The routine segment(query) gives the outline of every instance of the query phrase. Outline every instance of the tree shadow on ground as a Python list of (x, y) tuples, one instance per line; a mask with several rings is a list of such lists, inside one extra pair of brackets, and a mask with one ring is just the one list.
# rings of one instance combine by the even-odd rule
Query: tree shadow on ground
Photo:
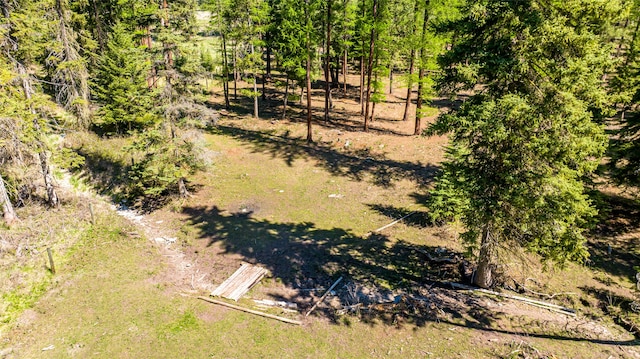
[[(70, 170), (81, 180), (91, 185), (99, 194), (110, 197), (112, 202), (121, 205), (133, 208), (142, 213), (150, 213), (167, 205), (173, 199), (177, 196), (178, 191), (177, 184), (156, 195), (148, 195), (130, 192), (129, 187), (131, 187), (131, 176), (133, 164), (122, 160), (118, 160), (106, 153), (98, 151), (89, 151), (81, 147), (75, 149), (76, 153), (84, 158), (84, 166)], [(197, 191), (203, 186), (186, 181), (184, 182), (189, 192)]]
[(580, 287), (582, 291), (598, 300), (597, 306), (605, 313), (612, 317), (615, 322), (634, 335), (638, 339), (640, 339), (640, 303), (637, 298), (635, 299), (620, 295), (606, 289), (590, 286)]
[[(244, 261), (261, 266), (269, 270), (275, 279), (290, 288), (297, 289), (296, 294), (276, 295), (278, 299), (300, 303), (302, 308), (308, 309), (312, 301), (306, 288), (327, 287), (340, 276), (344, 277), (344, 285), (336, 287), (336, 292), (348, 292), (359, 285), (370, 288), (388, 288), (391, 300), (375, 301), (365, 309), (356, 310), (358, 320), (371, 325), (384, 325), (400, 327), (406, 324), (422, 326), (430, 322), (444, 322), (455, 326), (527, 336), (576, 341), (606, 342), (593, 339), (581, 338), (579, 333), (572, 335), (548, 335), (541, 327), (538, 333), (534, 328), (525, 328), (508, 331), (497, 328), (496, 322), (508, 315), (483, 304), (487, 299), (448, 289), (449, 282), (460, 280), (458, 265), (454, 263), (431, 263), (424, 253), (436, 254), (436, 248), (391, 240), (385, 235), (359, 236), (348, 230), (340, 228), (322, 229), (309, 222), (299, 223), (276, 222), (252, 217), (252, 213), (230, 213), (215, 206), (210, 207), (185, 207), (182, 212), (187, 215), (204, 247), (199, 255), (204, 255), (208, 247), (216, 246), (227, 254), (240, 255)], [(336, 324), (349, 325), (350, 316), (341, 316), (335, 309), (320, 307), (313, 314), (325, 318)], [(631, 345), (630, 342), (608, 342), (608, 344)], [(354, 303), (358, 302), (357, 294), (353, 294)], [(220, 282), (226, 278), (215, 278)]]
[(295, 160), (313, 158), (318, 160), (319, 165), (333, 175), (343, 176), (358, 181), (366, 180), (369, 175), (372, 182), (376, 185), (387, 188), (393, 186), (393, 181), (404, 179), (410, 179), (422, 186), (426, 186), (431, 183), (440, 169), (435, 165), (392, 160), (381, 156), (375, 156), (366, 151), (342, 153), (328, 146), (320, 144), (307, 144), (300, 139), (286, 136), (288, 135), (279, 136), (257, 131), (253, 131), (226, 126), (217, 126), (210, 132), (229, 136), (242, 141), (250, 145), (255, 153), (268, 153), (274, 158), (282, 158), (290, 167)]
[(635, 200), (616, 195), (607, 194), (600, 192), (594, 192), (590, 194), (599, 212), (598, 220), (595, 226), (588, 235), (588, 244), (590, 252), (590, 264), (612, 275), (626, 277), (635, 282), (636, 271), (633, 267), (640, 265), (640, 235), (632, 235), (628, 238), (619, 238), (635, 232), (640, 233), (640, 202)]
[(348, 230), (339, 228), (327, 229), (317, 228), (314, 223), (281, 223), (253, 218), (251, 213), (230, 213), (215, 206), (210, 208), (204, 207), (184, 207), (183, 212), (198, 231), (199, 238), (207, 241), (206, 246), (219, 245), (225, 253), (241, 254), (248, 262), (259, 263), (267, 268), (285, 284), (297, 288), (312, 288), (325, 285), (328, 279), (340, 275), (344, 275), (358, 281), (383, 283), (392, 288), (409, 286), (418, 283), (422, 283), (432, 277), (440, 280), (459, 281), (457, 266), (430, 266), (422, 252), (426, 251), (434, 253), (434, 249), (427, 246), (414, 245), (401, 241), (392, 242), (388, 237), (383, 235), (359, 236)]

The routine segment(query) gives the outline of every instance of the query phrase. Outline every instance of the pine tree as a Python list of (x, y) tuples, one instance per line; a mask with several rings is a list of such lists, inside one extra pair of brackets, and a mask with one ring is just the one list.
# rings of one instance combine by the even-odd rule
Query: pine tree
[(633, 1), (628, 6), (625, 12), (625, 18), (618, 30), (619, 41), (613, 43), (616, 48), (614, 54), (618, 62), (615, 73), (609, 82), (609, 89), (619, 110), (619, 120), (613, 123), (614, 133), (611, 137), (608, 156), (610, 157), (608, 166), (612, 179), (619, 184), (627, 186), (640, 186), (640, 144), (638, 140), (640, 133), (640, 112), (637, 107), (640, 102), (640, 35), (640, 3)]
[(253, 113), (255, 118), (259, 118), (259, 106), (258, 99), (260, 95), (257, 90), (257, 83), (258, 71), (264, 67), (261, 53), (258, 48), (264, 46), (263, 37), (267, 30), (267, 26), (269, 22), (268, 16), (270, 12), (269, 7), (267, 2), (263, 0), (256, 1), (242, 0), (231, 0), (229, 7), (226, 11), (224, 17), (230, 31), (229, 35), (234, 41), (236, 49), (240, 48), (242, 51), (236, 56), (236, 60), (233, 66), (237, 66), (237, 70), (247, 72), (251, 74), (253, 90), (246, 92), (254, 99), (254, 104)]
[(434, 218), (459, 217), (466, 227), (463, 237), (468, 245), (479, 249), (478, 266), (474, 279), (475, 284), (484, 287), (493, 286), (501, 251), (521, 246), (548, 259), (559, 261), (585, 259), (587, 255), (581, 228), (595, 212), (583, 190), (581, 178), (594, 170), (603, 151), (606, 138), (602, 127), (594, 122), (594, 115), (606, 113), (607, 98), (603, 88), (602, 75), (610, 60), (610, 49), (604, 43), (603, 32), (614, 20), (620, 8), (616, 1), (581, 0), (569, 3), (562, 1), (541, 2), (530, 0), (525, 2), (470, 1), (465, 9), (465, 17), (451, 24), (457, 31), (458, 41), (442, 59), (444, 74), (440, 87), (447, 90), (470, 89), (481, 83), (481, 88), (457, 110), (440, 117), (430, 129), (430, 133), (449, 134), (451, 143), (436, 190), (432, 194), (430, 204)]
[(80, 45), (76, 31), (71, 25), (71, 10), (66, 0), (55, 0), (51, 12), (55, 14), (54, 28), (55, 40), (50, 46), (46, 64), (51, 70), (51, 81), (54, 85), (55, 98), (57, 103), (78, 117), (81, 127), (88, 128), (90, 113), (89, 106), (89, 93), (87, 61), (80, 54)]
[(122, 134), (130, 131), (139, 130), (154, 126), (158, 121), (158, 117), (154, 112), (155, 94), (148, 89), (147, 77), (151, 69), (150, 60), (144, 48), (132, 38), (131, 31), (123, 24), (118, 24), (113, 27), (110, 40), (107, 42), (105, 50), (98, 60), (98, 66), (94, 76), (93, 87), (96, 101), (100, 106), (95, 124), (105, 132)]
[(3, 55), (10, 59), (13, 72), (16, 76), (13, 81), (17, 82), (21, 92), (21, 98), (20, 105), (15, 108), (21, 109), (18, 114), (13, 114), (14, 121), (18, 121), (25, 134), (22, 139), (37, 155), (46, 191), (48, 204), (52, 207), (58, 207), (59, 201), (50, 168), (48, 150), (45, 139), (55, 107), (41, 89), (34, 86), (34, 80), (37, 70), (41, 70), (41, 65), (44, 61), (41, 55), (47, 53), (46, 49), (51, 45), (51, 22), (47, 20), (45, 14), (48, 4), (44, 2), (33, 2), (27, 1), (11, 4), (6, 1), (0, 3), (3, 16), (2, 20), (6, 33), (3, 33)]

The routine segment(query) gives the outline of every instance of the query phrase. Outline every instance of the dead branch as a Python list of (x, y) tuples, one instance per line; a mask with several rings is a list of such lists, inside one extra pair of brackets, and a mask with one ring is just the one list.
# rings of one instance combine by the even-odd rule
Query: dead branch
[(576, 314), (573, 309), (560, 306), (551, 303), (535, 300), (528, 298), (488, 290), (480, 288), (476, 288), (461, 284), (457, 283), (450, 282), (449, 284), (454, 288), (468, 290), (473, 293), (482, 293), (506, 298), (520, 301), (530, 305), (547, 309), (567, 315), (576, 317)]
[(305, 315), (306, 316), (307, 316), (313, 311), (314, 311), (318, 304), (320, 304), (326, 297), (338, 284), (343, 278), (344, 277), (340, 277), (340, 278), (333, 283), (333, 284), (323, 295), (312, 307)]

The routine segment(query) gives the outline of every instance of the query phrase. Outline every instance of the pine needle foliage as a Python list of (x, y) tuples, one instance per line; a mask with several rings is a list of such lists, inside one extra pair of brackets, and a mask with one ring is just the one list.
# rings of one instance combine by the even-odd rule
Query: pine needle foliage
[(458, 218), (467, 229), (462, 235), (466, 244), (479, 250), (476, 284), (485, 287), (493, 285), (493, 276), (500, 261), (498, 249), (518, 246), (560, 263), (569, 260), (584, 260), (588, 256), (582, 231), (588, 219), (596, 213), (584, 191), (581, 179), (595, 169), (606, 145), (605, 129), (594, 120), (607, 113), (608, 98), (602, 83), (603, 72), (610, 64), (610, 47), (606, 46), (603, 35), (615, 20), (620, 8), (618, 1), (585, 0), (563, 1), (502, 1), (480, 0), (468, 2), (460, 20), (449, 23), (449, 29), (456, 31), (459, 41), (440, 59), (444, 72), (439, 84), (442, 91), (477, 90), (458, 110), (440, 116), (429, 130), (430, 134), (449, 134), (451, 143), (439, 182), (429, 202), (435, 219)]

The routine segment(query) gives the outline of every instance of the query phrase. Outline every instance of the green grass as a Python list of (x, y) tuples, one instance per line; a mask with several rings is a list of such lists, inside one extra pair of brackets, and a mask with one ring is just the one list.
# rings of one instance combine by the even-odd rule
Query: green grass
[[(7, 299), (24, 306), (12, 313), (11, 328), (3, 337), (0, 347), (12, 347), (16, 357), (30, 358), (44, 356), (55, 358), (84, 357), (111, 358), (308, 358), (464, 358), (503, 357), (538, 354), (561, 357), (593, 357), (624, 356), (623, 347), (573, 339), (572, 334), (545, 328), (545, 324), (520, 317), (494, 321), (478, 330), (474, 318), (463, 316), (446, 321), (435, 320), (418, 323), (408, 319), (389, 320), (379, 317), (354, 316), (328, 317), (320, 311), (298, 327), (200, 301), (173, 280), (175, 272), (163, 250), (144, 237), (129, 235), (137, 229), (106, 209), (98, 210), (98, 223), (94, 226), (87, 225), (86, 203), (77, 202), (77, 213), (66, 216), (75, 219), (85, 217), (81, 225), (60, 229), (60, 236), (80, 237), (76, 244), (59, 250), (61, 257), (57, 275), (44, 287), (34, 286), (34, 292), (6, 292)], [(418, 200), (425, 190), (412, 180), (399, 178), (383, 167), (358, 168), (354, 152), (329, 142), (335, 139), (326, 130), (327, 152), (296, 152), (296, 147), (275, 139), (235, 135), (227, 131), (214, 131), (206, 136), (211, 149), (221, 153), (212, 171), (198, 175), (191, 183), (199, 186), (191, 199), (177, 202), (149, 216), (150, 221), (162, 219), (169, 230), (179, 234), (184, 251), (199, 249), (200, 269), (210, 272), (214, 284), (226, 277), (240, 259), (253, 259), (264, 265), (274, 265), (275, 277), (264, 280), (249, 294), (258, 296), (269, 292), (270, 288), (287, 285), (302, 267), (313, 270), (321, 280), (342, 274), (357, 280), (371, 280), (381, 287), (396, 288), (406, 285), (396, 280), (406, 274), (422, 275), (425, 266), (409, 249), (442, 246), (454, 250), (460, 247), (452, 234), (441, 228), (432, 228), (408, 221), (386, 229), (378, 240), (364, 235), (410, 210), (427, 211)], [(573, 290), (595, 272), (585, 267), (571, 266), (567, 272), (552, 279), (550, 291)], [(405, 154), (437, 150), (413, 138), (400, 145), (386, 145), (387, 159), (401, 165), (416, 159), (402, 159), (401, 145)], [(297, 137), (303, 133), (301, 127), (287, 124), (270, 126), (270, 135)], [(94, 157), (116, 163), (122, 160), (110, 149)], [(261, 128), (249, 120), (239, 120), (234, 125), (262, 133)], [(266, 256), (276, 243), (281, 256)], [(14, 320), (21, 309), (30, 308), (25, 318)], [(98, 153), (90, 141), (84, 144), (89, 153)], [(388, 139), (381, 136), (371, 148), (377, 148)], [(389, 175), (390, 186), (380, 181), (380, 175)], [(294, 253), (306, 260), (287, 262)], [(613, 282), (622, 282), (621, 276), (610, 275)], [(343, 198), (330, 198), (330, 194), (342, 194)], [(109, 140), (114, 149), (120, 140)], [(290, 268), (277, 272), (283, 263)], [(294, 144), (304, 145), (304, 141), (292, 140)], [(214, 263), (225, 267), (205, 267)], [(41, 352), (52, 344), (55, 349)]]

